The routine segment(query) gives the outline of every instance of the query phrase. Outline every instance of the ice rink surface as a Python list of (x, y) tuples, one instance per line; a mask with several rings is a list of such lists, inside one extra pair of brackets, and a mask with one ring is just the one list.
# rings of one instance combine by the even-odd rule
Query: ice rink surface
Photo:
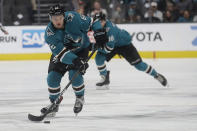
[[(44, 106), (49, 105), (46, 79), (47, 75), (48, 61), (1, 61), (0, 66), (0, 131), (83, 131), (197, 131), (197, 59), (160, 59), (154, 60), (148, 59), (144, 59), (144, 61), (151, 65), (160, 73), (166, 76), (170, 84), (170, 88), (163, 87), (153, 78), (142, 72), (137, 71), (135, 68), (130, 66), (125, 60), (114, 59), (107, 65), (111, 72), (111, 79), (110, 90), (95, 90), (95, 84), (100, 78), (95, 64), (93, 60), (90, 61), (90, 67), (85, 76), (86, 89), (85, 100), (85, 104), (82, 112), (76, 117), (73, 111), (73, 107), (75, 100), (74, 94), (71, 87), (65, 92), (63, 101), (59, 111), (55, 118), (45, 119), (51, 121), (51, 124), (37, 123), (29, 121), (27, 117), (28, 113), (39, 115), (39, 110)], [(66, 86), (68, 77), (66, 74), (62, 81), (62, 87)]]

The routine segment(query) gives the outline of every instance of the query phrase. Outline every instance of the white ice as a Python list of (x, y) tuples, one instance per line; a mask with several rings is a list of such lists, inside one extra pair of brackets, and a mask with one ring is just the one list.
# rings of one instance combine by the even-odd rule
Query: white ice
[[(48, 61), (0, 61), (0, 131), (85, 131), (197, 131), (197, 59), (160, 59), (154, 60), (148, 59), (144, 59), (144, 61), (151, 65), (159, 72), (166, 76), (170, 84), (170, 88), (162, 87), (159, 82), (145, 73), (137, 71), (135, 68), (130, 66), (125, 60), (114, 59), (106, 65), (111, 72), (111, 79), (110, 90), (95, 90), (95, 84), (100, 78), (95, 64), (93, 60), (90, 61), (90, 67), (85, 76), (86, 90), (84, 107), (81, 113), (80, 112), (76, 118), (73, 112), (73, 106), (75, 99), (73, 91), (71, 87), (65, 92), (63, 101), (59, 111), (55, 118), (45, 119), (51, 121), (51, 124), (37, 123), (29, 121), (27, 117), (28, 113), (39, 115), (39, 110), (44, 106), (49, 104), (48, 97), (48, 93), (46, 79), (47, 75)], [(68, 82), (66, 74), (62, 81), (62, 87), (64, 87)]]

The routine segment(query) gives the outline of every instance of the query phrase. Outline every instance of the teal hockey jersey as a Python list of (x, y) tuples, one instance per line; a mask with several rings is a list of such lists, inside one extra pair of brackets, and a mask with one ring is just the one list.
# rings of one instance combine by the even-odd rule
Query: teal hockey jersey
[(72, 51), (68, 51), (64, 54), (60, 60), (62, 63), (67, 64), (72, 64), (72, 60), (76, 58), (78, 58), (77, 57), (76, 53), (82, 49), (88, 47), (90, 43), (88, 38), (87, 33), (92, 24), (92, 20), (91, 18), (87, 16), (81, 15), (79, 13), (72, 11), (68, 11), (70, 12), (65, 12), (64, 27), (66, 28), (62, 29), (57, 29), (53, 26), (52, 22), (49, 23), (45, 31), (45, 40), (46, 42), (49, 46), (52, 52), (52, 54), (56, 56), (57, 55), (61, 52), (64, 47), (71, 47), (77, 50)]

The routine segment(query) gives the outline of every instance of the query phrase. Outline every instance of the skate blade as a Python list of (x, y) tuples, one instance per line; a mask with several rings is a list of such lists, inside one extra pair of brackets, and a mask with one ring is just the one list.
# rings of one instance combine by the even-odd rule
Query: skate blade
[(109, 85), (105, 85), (103, 86), (96, 86), (96, 90), (109, 90), (109, 88), (110, 90)]
[(170, 87), (169, 83), (167, 83), (166, 86), (168, 89)]

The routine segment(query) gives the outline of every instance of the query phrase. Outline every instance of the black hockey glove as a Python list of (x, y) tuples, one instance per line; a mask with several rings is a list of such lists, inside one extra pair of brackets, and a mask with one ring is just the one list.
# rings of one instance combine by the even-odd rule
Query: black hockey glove
[(107, 34), (106, 29), (102, 28), (104, 29), (101, 29), (94, 31), (94, 37), (96, 41), (96, 44), (97, 48), (102, 48), (103, 49), (105, 44), (109, 41)]
[(78, 69), (83, 76), (86, 72), (86, 70), (89, 66), (88, 63), (84, 61), (84, 59), (77, 57), (79, 58), (74, 59), (73, 62), (75, 69)]

